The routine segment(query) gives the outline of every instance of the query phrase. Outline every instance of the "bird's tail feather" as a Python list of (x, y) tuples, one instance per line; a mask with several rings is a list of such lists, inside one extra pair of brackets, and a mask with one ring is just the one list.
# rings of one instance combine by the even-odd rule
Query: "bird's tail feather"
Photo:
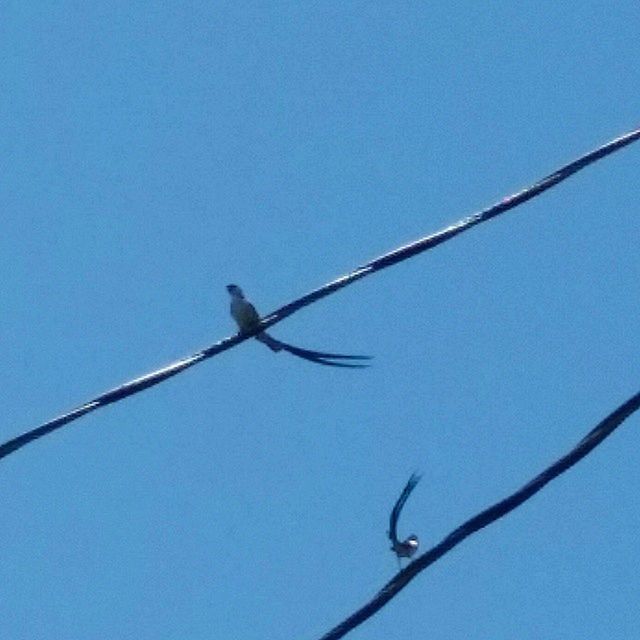
[(257, 335), (256, 334), (256, 339), (264, 344), (272, 350), (272, 351), (277, 352), (281, 351), (284, 347), (284, 344), (282, 343), (265, 332), (263, 332)]
[(274, 338), (265, 332), (257, 334), (256, 338), (275, 352), (284, 350), (296, 356), (322, 365), (331, 366), (353, 368), (363, 368), (368, 366), (368, 364), (361, 364), (338, 362), (330, 362), (335, 359), (350, 360), (370, 360), (371, 356), (338, 354), (308, 350), (288, 344)]

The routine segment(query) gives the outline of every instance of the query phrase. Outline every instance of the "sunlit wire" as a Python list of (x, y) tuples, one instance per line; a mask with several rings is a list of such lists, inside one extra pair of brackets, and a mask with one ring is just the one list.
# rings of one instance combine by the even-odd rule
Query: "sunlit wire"
[(408, 259), (436, 246), (537, 196), (594, 162), (630, 144), (640, 138), (640, 129), (635, 129), (582, 156), (515, 194), (505, 197), (497, 203), (435, 233), (393, 250), (369, 262), (309, 293), (283, 306), (266, 316), (254, 331), (228, 337), (186, 358), (177, 361), (119, 386), (0, 445), (0, 460), (27, 444), (52, 432), (90, 412), (140, 392), (165, 380), (208, 358), (215, 356), (283, 320), (297, 311), (366, 276)]

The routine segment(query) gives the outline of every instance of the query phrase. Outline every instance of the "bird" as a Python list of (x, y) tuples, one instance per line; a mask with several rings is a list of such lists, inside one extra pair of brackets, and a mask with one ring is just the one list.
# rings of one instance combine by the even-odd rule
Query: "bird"
[[(314, 351), (300, 348), (281, 341), (263, 331), (256, 334), (255, 338), (274, 352), (285, 351), (293, 355), (315, 363), (330, 366), (352, 368), (363, 368), (370, 365), (363, 363), (332, 362), (332, 360), (351, 360), (362, 361), (371, 359), (371, 356), (355, 355), (348, 355)], [(261, 319), (259, 314), (254, 306), (245, 296), (241, 288), (234, 284), (229, 284), (226, 288), (231, 297), (230, 312), (238, 327), (241, 334), (253, 331), (259, 326)]]
[(397, 556), (399, 566), (401, 558), (410, 558), (417, 552), (419, 545), (419, 539), (414, 533), (403, 541), (400, 541), (397, 536), (397, 524), (402, 510), (407, 500), (422, 476), (413, 473), (404, 488), (393, 508), (390, 517), (390, 522), (388, 534), (392, 544), (391, 549)]

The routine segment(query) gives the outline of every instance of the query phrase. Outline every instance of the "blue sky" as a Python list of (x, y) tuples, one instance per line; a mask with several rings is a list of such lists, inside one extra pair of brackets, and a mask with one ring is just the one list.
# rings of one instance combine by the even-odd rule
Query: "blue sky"
[[(226, 3), (218, 2), (4, 3), (0, 22), (2, 163), (0, 258), (1, 263), (2, 441), (121, 382), (193, 352), (233, 332), (224, 285), (236, 281), (264, 313), (402, 242), (427, 234), (534, 181), (565, 162), (639, 124), (638, 2), (545, 3), (408, 2)], [(463, 520), (518, 487), (572, 445), (640, 385), (638, 349), (638, 148), (631, 146), (506, 216), (336, 294), (275, 327), (273, 334), (304, 347), (375, 355), (374, 366), (364, 372), (322, 368), (247, 342), (141, 395), (101, 410), (3, 460), (0, 595), (3, 636), (14, 639), (317, 638), (371, 596), (397, 569), (385, 535), (389, 510), (413, 470), (424, 475), (401, 517), (401, 534), (418, 533), (426, 549)], [(639, 418), (634, 417), (594, 454), (511, 516), (476, 535), (420, 577), (350, 638), (605, 638), (638, 636)]]

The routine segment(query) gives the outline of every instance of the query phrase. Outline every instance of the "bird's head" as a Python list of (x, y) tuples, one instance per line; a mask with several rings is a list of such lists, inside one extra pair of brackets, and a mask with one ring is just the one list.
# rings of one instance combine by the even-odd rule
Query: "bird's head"
[(414, 534), (408, 537), (403, 543), (406, 547), (407, 551), (407, 557), (413, 556), (418, 549), (419, 545), (419, 538)]
[(226, 288), (230, 295), (236, 297), (244, 298), (244, 295), (241, 289), (238, 285), (232, 284), (228, 284)]
[(417, 548), (419, 544), (419, 540), (417, 535), (413, 534), (407, 538), (405, 542), (411, 546)]

